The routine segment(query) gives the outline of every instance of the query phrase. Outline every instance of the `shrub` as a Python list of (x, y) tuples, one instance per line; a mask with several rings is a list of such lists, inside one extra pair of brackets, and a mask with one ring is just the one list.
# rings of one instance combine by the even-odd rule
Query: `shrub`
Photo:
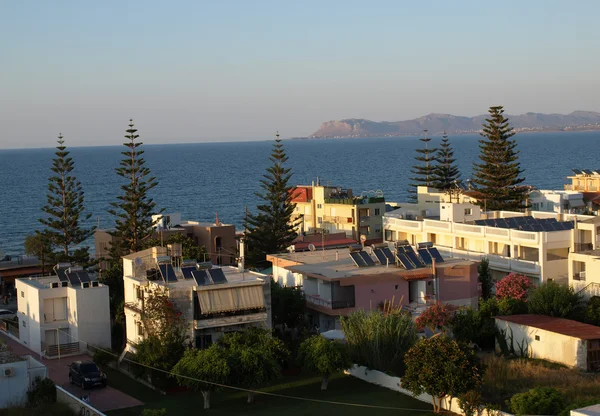
[(478, 266), (478, 279), (481, 284), (482, 297), (485, 301), (491, 297), (492, 287), (493, 284), (491, 274), (489, 270), (489, 262), (487, 258), (482, 258), (480, 263)]
[(471, 390), (459, 396), (458, 401), (460, 409), (463, 411), (465, 416), (475, 416), (479, 415), (479, 410), (483, 404), (483, 398), (480, 392), (475, 390)]
[(341, 324), (351, 356), (356, 364), (367, 366), (368, 368), (390, 373), (400, 376), (404, 373), (404, 354), (417, 342), (417, 332), (415, 324), (411, 316), (400, 311), (390, 309), (388, 313), (377, 310), (368, 311), (360, 310), (353, 312), (349, 316), (341, 318)]
[(469, 307), (467, 308), (461, 308), (455, 315), (451, 322), (450, 326), (455, 339), (462, 342), (473, 342), (478, 343), (482, 334), (482, 320), (480, 312)]
[(590, 298), (588, 303), (584, 314), (584, 318), (585, 322), (594, 325), (600, 325), (600, 296), (594, 296)]
[(316, 372), (322, 376), (322, 382), (321, 389), (326, 391), (329, 376), (335, 372), (347, 369), (353, 365), (349, 355), (347, 345), (325, 339), (322, 335), (316, 335), (305, 340), (300, 347), (300, 354), (299, 359), (308, 370)]
[(547, 282), (534, 289), (528, 298), (528, 309), (530, 314), (537, 314), (563, 318), (576, 319), (581, 319), (583, 314), (582, 301), (582, 296), (574, 292), (573, 288), (565, 285), (560, 285), (553, 282)]
[(101, 368), (107, 365), (111, 362), (115, 360), (115, 356), (108, 352), (100, 349), (96, 349), (93, 355), (93, 361)]
[(144, 409), (141, 414), (141, 416), (166, 416), (167, 412), (165, 408), (161, 408), (163, 409)]
[(537, 387), (523, 393), (516, 394), (511, 398), (510, 403), (511, 410), (518, 415), (555, 415), (561, 412), (565, 406), (562, 394), (557, 389), (546, 387)]
[(28, 399), (29, 403), (33, 406), (37, 406), (50, 403), (56, 403), (56, 388), (55, 384), (50, 378), (44, 378), (36, 377), (33, 388), (28, 392)]
[(418, 329), (421, 330), (427, 328), (434, 332), (437, 330), (445, 331), (450, 325), (458, 308), (451, 304), (445, 304), (441, 302), (437, 302), (429, 307), (415, 320)]
[(496, 298), (501, 299), (508, 298), (527, 302), (528, 291), (534, 286), (530, 280), (526, 276), (515, 273), (511, 273), (506, 276), (496, 283)]

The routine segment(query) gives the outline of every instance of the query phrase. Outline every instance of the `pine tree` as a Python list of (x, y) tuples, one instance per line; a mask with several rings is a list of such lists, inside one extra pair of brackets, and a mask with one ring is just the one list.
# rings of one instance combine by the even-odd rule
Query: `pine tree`
[(47, 229), (42, 233), (58, 251), (50, 253), (49, 260), (53, 262), (68, 262), (85, 266), (90, 262), (89, 247), (81, 245), (93, 234), (95, 227), (85, 228), (80, 223), (87, 220), (92, 216), (84, 213), (84, 194), (81, 184), (72, 173), (74, 166), (73, 159), (69, 156), (70, 152), (66, 150), (62, 134), (59, 134), (57, 148), (51, 169), (53, 173), (49, 178), (47, 200), (47, 204), (41, 209), (48, 216), (38, 219)]
[(150, 177), (150, 169), (145, 166), (145, 161), (143, 157), (144, 151), (138, 148), (144, 143), (136, 141), (139, 137), (131, 119), (125, 137), (129, 140), (123, 144), (128, 149), (120, 153), (125, 157), (120, 161), (120, 166), (115, 169), (116, 173), (128, 182), (121, 186), (122, 195), (117, 196), (118, 201), (111, 203), (112, 208), (108, 212), (116, 217), (115, 230), (113, 234), (116, 239), (115, 245), (111, 249), (114, 261), (122, 255), (126, 255), (144, 249), (144, 244), (143, 240), (151, 236), (153, 231), (151, 217), (155, 212), (155, 202), (148, 196), (148, 192), (157, 185), (156, 177)]
[(425, 137), (418, 139), (425, 144), (425, 147), (420, 149), (416, 149), (417, 155), (415, 158), (416, 161), (421, 162), (421, 164), (413, 166), (412, 173), (416, 176), (410, 179), (413, 181), (408, 191), (410, 195), (409, 200), (416, 202), (417, 200), (417, 186), (432, 186), (432, 182), (434, 174), (435, 164), (434, 166), (435, 158), (436, 148), (429, 148), (429, 143), (432, 139), (427, 136), (427, 129), (424, 130)]
[(246, 262), (250, 265), (256, 267), (266, 266), (265, 255), (282, 252), (289, 246), (297, 236), (296, 229), (299, 223), (291, 220), (296, 205), (292, 201), (291, 186), (288, 184), (292, 176), (291, 169), (284, 167), (284, 163), (288, 160), (278, 133), (269, 159), (272, 163), (261, 181), (261, 187), (265, 192), (255, 194), (264, 202), (257, 206), (258, 213), (253, 215), (248, 213), (245, 226), (247, 230), (245, 238), (247, 247), (246, 254)]
[(441, 145), (437, 151), (436, 158), (437, 163), (434, 169), (432, 179), (432, 186), (437, 189), (448, 194), (451, 198), (455, 192), (456, 188), (456, 182), (460, 176), (459, 168), (455, 164), (456, 160), (453, 156), (454, 152), (448, 140), (448, 136), (444, 133)]
[(473, 181), (481, 195), (478, 204), (489, 210), (518, 210), (524, 208), (529, 190), (526, 186), (520, 185), (526, 178), (520, 176), (523, 172), (518, 161), (518, 153), (516, 141), (510, 139), (515, 133), (509, 124), (509, 120), (503, 116), (504, 111), (502, 105), (489, 108), (489, 117), (483, 125), (483, 131), (481, 135), (484, 139), (479, 140), (480, 153), (479, 157), (482, 163), (474, 165), (474, 176)]

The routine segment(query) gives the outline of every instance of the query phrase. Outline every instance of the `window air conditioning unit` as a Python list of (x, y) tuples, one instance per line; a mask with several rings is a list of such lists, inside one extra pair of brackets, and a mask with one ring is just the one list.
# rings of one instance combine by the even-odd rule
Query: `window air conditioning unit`
[(10, 377), (14, 376), (15, 373), (14, 368), (10, 367), (7, 367), (3, 369), (2, 375), (5, 377)]
[(51, 288), (58, 288), (59, 286), (59, 282), (52, 282), (51, 284)]

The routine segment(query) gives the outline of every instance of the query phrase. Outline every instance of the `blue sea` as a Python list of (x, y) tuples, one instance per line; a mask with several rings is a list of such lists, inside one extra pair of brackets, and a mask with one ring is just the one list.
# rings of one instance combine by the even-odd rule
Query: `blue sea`
[[(182, 219), (213, 222), (217, 211), (221, 222), (232, 223), (241, 229), (246, 205), (252, 212), (259, 201), (254, 192), (261, 192), (259, 182), (268, 164), (273, 141), (252, 142), (144, 145), (146, 163), (160, 183), (151, 193), (158, 206), (168, 212), (182, 212)], [(416, 138), (397, 138), (286, 140), (284, 144), (293, 173), (292, 184), (309, 184), (318, 177), (321, 183), (351, 188), (357, 193), (382, 189), (388, 201), (402, 201), (406, 199), (415, 152), (423, 144)], [(22, 254), (24, 237), (40, 227), (38, 219), (42, 214), (40, 208), (44, 205), (54, 149), (26, 149), (22, 150), (0, 150), (0, 249), (11, 255)], [(523, 133), (515, 135), (527, 184), (543, 189), (561, 189), (572, 168), (600, 168), (598, 157), (599, 132)], [(106, 211), (120, 192), (121, 179), (114, 171), (121, 158), (122, 146), (69, 148), (77, 168), (73, 171), (84, 187), (86, 208), (93, 215), (89, 223), (104, 228), (112, 227), (114, 220)], [(479, 152), (477, 134), (450, 137), (463, 178), (469, 178)], [(433, 137), (432, 145), (439, 143), (440, 137)]]

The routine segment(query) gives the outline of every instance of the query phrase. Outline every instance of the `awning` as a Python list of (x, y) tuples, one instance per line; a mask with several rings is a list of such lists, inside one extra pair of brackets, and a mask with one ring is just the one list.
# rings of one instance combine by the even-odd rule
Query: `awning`
[(577, 199), (575, 200), (569, 200), (569, 204), (570, 208), (573, 208), (584, 207), (585, 205), (584, 201), (581, 199)]
[(320, 335), (329, 340), (345, 340), (345, 336), (342, 330), (330, 330), (322, 333)]
[(197, 294), (200, 306), (201, 314), (209, 314), (242, 310), (264, 308), (264, 298), (262, 285), (246, 286), (228, 288), (197, 291)]

